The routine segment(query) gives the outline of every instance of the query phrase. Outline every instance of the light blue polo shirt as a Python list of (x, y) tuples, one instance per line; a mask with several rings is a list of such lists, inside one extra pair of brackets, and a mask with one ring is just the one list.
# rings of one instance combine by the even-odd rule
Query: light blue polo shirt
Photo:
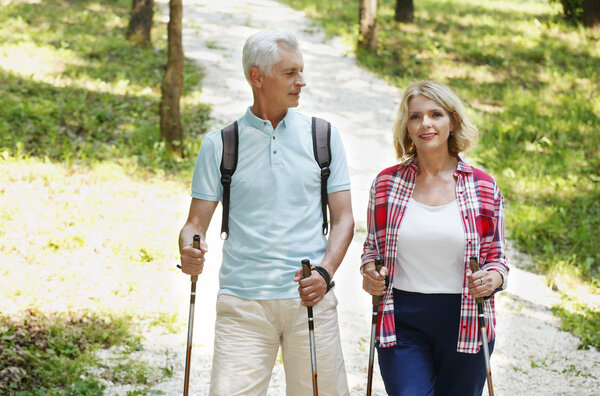
[[(309, 259), (312, 264), (320, 264), (325, 254), (326, 239), (322, 234), (322, 216), (320, 186), (320, 169), (314, 157), (311, 130), (311, 118), (290, 109), (274, 131), (270, 122), (257, 118), (248, 107), (246, 114), (238, 120), (239, 132), (239, 149), (237, 169), (232, 178), (229, 219), (229, 237), (223, 244), (223, 260), (219, 276), (221, 292), (249, 299), (277, 299), (298, 297), (297, 284), (293, 282), (294, 275), (301, 266), (301, 259)], [(220, 182), (220, 166), (222, 154), (222, 141), (220, 131), (214, 131), (205, 136), (196, 162), (192, 184), (192, 198), (212, 201), (222, 201), (222, 186)], [(339, 132), (332, 125), (331, 136), (331, 174), (328, 180), (328, 193), (351, 189), (345, 154)], [(215, 226), (220, 229), (220, 218), (214, 218)]]

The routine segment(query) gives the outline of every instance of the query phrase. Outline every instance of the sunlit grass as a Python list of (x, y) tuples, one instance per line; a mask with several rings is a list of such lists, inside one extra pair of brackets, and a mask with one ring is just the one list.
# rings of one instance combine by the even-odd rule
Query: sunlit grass
[(28, 307), (35, 307), (44, 312), (85, 310), (99, 312), (135, 312), (140, 314), (166, 311), (175, 301), (153, 292), (161, 285), (148, 283), (161, 278), (160, 274), (178, 271), (171, 265), (177, 258), (176, 237), (171, 242), (163, 241), (164, 235), (177, 235), (179, 225), (173, 222), (174, 218), (183, 219), (185, 208), (173, 203), (172, 192), (177, 191), (185, 197), (184, 184), (164, 177), (154, 176), (150, 185), (138, 175), (131, 175), (121, 166), (104, 164), (88, 169), (75, 166), (67, 167), (32, 159), (22, 160), (8, 158), (0, 160), (2, 188), (0, 200), (4, 215), (0, 219), (0, 225), (2, 262), (11, 264), (3, 268), (1, 291), (2, 312), (15, 312)]
[[(187, 186), (178, 179), (146, 172), (130, 173), (129, 168), (113, 163), (100, 163), (92, 167), (67, 166), (34, 158), (19, 159), (5, 155), (0, 161), (0, 249), (0, 316), (21, 329), (31, 318), (29, 311), (49, 326), (57, 325), (57, 336), (64, 337), (61, 323), (75, 321), (69, 326), (79, 326), (79, 318), (94, 318), (105, 325), (96, 325), (97, 336), (78, 333), (82, 342), (99, 343), (103, 346), (130, 342), (148, 326), (159, 326), (170, 332), (181, 330), (183, 321), (177, 314), (177, 307), (183, 296), (172, 291), (177, 289), (180, 273), (175, 267), (178, 256), (176, 235), (187, 210)], [(138, 362), (129, 362), (125, 354), (118, 360), (101, 364), (89, 348), (76, 346), (77, 356), (64, 354), (56, 358), (57, 371), (63, 365), (74, 374), (60, 377), (57, 372), (45, 370), (40, 383), (23, 380), (19, 389), (74, 385), (88, 365), (100, 367), (99, 376), (112, 381), (148, 385), (164, 377), (157, 369)], [(88, 386), (95, 386), (94, 377), (88, 375)], [(37, 368), (35, 359), (26, 363)], [(165, 240), (164, 235), (173, 235), (172, 240)], [(118, 337), (116, 330), (126, 332)], [(113, 323), (122, 323), (115, 328)]]

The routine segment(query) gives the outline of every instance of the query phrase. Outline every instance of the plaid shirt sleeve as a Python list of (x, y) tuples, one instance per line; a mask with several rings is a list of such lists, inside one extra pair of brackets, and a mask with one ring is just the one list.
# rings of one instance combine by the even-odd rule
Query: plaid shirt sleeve
[(368, 224), (367, 236), (363, 246), (363, 253), (361, 257), (361, 274), (364, 267), (367, 263), (374, 261), (375, 257), (379, 255), (378, 247), (376, 239), (375, 218), (375, 201), (377, 178), (372, 182), (372, 185), (370, 191), (367, 212), (367, 226)]
[[(471, 167), (460, 161), (457, 174), (457, 198), (466, 234), (465, 266), (460, 319), (459, 338), (457, 344), (457, 352), (469, 353), (473, 354), (479, 352), (480, 344), (477, 319), (477, 308), (476, 303), (469, 293), (466, 271), (469, 266), (469, 257), (477, 257), (482, 269), (487, 270), (497, 270), (502, 276), (504, 281), (502, 288), (506, 287), (508, 272), (506, 256), (504, 233), (504, 202), (501, 192), (492, 178), (483, 171)], [(495, 301), (493, 296), (484, 302), (487, 327), (487, 336), (489, 340), (495, 338)]]

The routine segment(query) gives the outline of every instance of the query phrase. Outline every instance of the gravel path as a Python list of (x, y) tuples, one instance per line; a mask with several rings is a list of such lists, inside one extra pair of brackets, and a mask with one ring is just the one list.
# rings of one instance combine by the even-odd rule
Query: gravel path
[[(189, 0), (184, 3), (184, 50), (187, 57), (197, 60), (206, 70), (203, 86), (203, 101), (212, 104), (212, 113), (215, 129), (225, 125), (242, 114), (253, 98), (241, 70), (241, 50), (246, 37), (258, 30), (267, 28), (291, 31), (298, 38), (304, 55), (307, 86), (303, 91), (299, 110), (308, 114), (324, 117), (336, 125), (341, 132), (347, 153), (353, 189), (353, 208), (358, 226), (365, 228), (366, 208), (370, 183), (379, 170), (395, 162), (390, 131), (400, 92), (357, 65), (348, 48), (338, 41), (328, 39), (300, 12), (271, 0)], [(527, 259), (511, 249), (509, 253), (512, 266), (509, 290), (498, 296), (498, 337), (492, 364), (496, 395), (565, 395), (600, 394), (600, 352), (577, 350), (578, 341), (569, 334), (558, 330), (558, 322), (548, 310), (556, 298), (539, 277), (518, 268), (526, 268)], [(370, 330), (370, 299), (360, 288), (360, 277), (357, 272), (363, 235), (357, 234), (336, 277), (341, 332), (348, 376), (352, 395), (364, 395)], [(220, 246), (217, 225), (209, 231), (208, 265), (198, 284), (199, 293), (193, 347), (191, 393), (195, 395), (207, 395), (212, 353), (214, 314)], [(136, 359), (147, 361), (157, 366), (174, 365), (174, 375), (152, 388), (171, 396), (182, 393), (186, 332), (173, 335), (147, 334), (143, 351), (137, 352)], [(187, 318), (189, 283), (181, 278), (171, 291), (181, 303), (176, 308), (181, 318)], [(276, 363), (269, 388), (269, 395), (285, 395), (282, 364)], [(373, 395), (385, 395), (381, 379), (376, 371)], [(125, 394), (131, 387), (109, 387), (106, 394)], [(214, 213), (215, 222), (219, 223), (220, 213)], [(162, 1), (160, 9), (166, 12), (166, 2)]]

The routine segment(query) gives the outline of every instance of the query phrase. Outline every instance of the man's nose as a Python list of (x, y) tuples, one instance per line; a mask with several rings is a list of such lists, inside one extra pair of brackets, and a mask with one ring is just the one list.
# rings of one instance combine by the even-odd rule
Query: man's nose
[(303, 77), (300, 75), (296, 81), (295, 84), (300, 87), (302, 87), (306, 86), (306, 83)]

